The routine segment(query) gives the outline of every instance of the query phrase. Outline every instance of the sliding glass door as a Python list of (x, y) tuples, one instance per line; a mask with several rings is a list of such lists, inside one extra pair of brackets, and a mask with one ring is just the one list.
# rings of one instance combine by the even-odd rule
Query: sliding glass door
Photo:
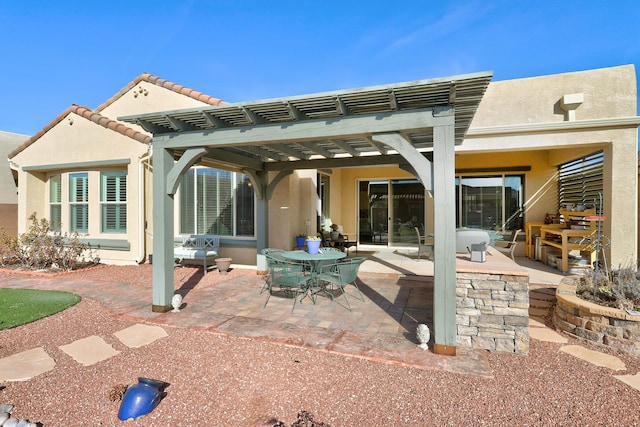
[(522, 229), (522, 209), (524, 197), (524, 175), (494, 175), (492, 176), (460, 176), (456, 178), (456, 202), (458, 215), (456, 225), (460, 227), (476, 228), (488, 230), (505, 230)]
[(364, 244), (385, 245), (400, 245), (408, 243), (415, 243), (416, 239), (415, 227), (419, 227), (422, 233), (424, 232), (425, 214), (425, 194), (424, 187), (416, 180), (368, 180), (359, 182), (359, 216), (358, 233), (359, 241)]

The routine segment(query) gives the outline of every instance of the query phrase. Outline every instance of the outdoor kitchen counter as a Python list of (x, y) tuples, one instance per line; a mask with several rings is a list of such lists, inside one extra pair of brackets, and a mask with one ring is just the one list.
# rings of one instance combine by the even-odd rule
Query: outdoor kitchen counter
[(519, 276), (528, 276), (529, 272), (525, 269), (514, 262), (508, 257), (491, 247), (487, 247), (487, 251), (486, 262), (471, 262), (469, 254), (457, 254), (456, 265), (456, 273), (463, 273), (499, 274)]

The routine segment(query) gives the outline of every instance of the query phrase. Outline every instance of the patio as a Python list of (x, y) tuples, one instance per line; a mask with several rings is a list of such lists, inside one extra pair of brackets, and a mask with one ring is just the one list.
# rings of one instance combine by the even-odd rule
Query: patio
[[(133, 321), (180, 327), (196, 328), (218, 333), (349, 355), (376, 361), (425, 369), (437, 369), (468, 374), (491, 375), (486, 358), (486, 352), (460, 349), (455, 357), (434, 354), (432, 350), (424, 351), (416, 347), (415, 330), (418, 323), (425, 323), (432, 328), (433, 306), (433, 262), (423, 260), (417, 261), (412, 255), (415, 250), (395, 251), (389, 249), (363, 247), (358, 254), (368, 256), (359, 273), (359, 286), (365, 297), (365, 303), (351, 298), (352, 313), (341, 305), (341, 297), (332, 303), (329, 298), (320, 296), (315, 306), (307, 298), (291, 312), (291, 299), (273, 295), (264, 309), (265, 294), (259, 294), (264, 278), (256, 273), (255, 267), (235, 265), (226, 276), (213, 271), (206, 275), (197, 267), (177, 267), (175, 271), (175, 290), (184, 297), (181, 313), (156, 313), (149, 310), (148, 296), (150, 291), (151, 266), (110, 266), (89, 271), (48, 277), (28, 275), (3, 274), (4, 286), (64, 290), (97, 300), (113, 313)], [(530, 274), (532, 284), (552, 287), (558, 284), (562, 275), (538, 262), (517, 259)]]

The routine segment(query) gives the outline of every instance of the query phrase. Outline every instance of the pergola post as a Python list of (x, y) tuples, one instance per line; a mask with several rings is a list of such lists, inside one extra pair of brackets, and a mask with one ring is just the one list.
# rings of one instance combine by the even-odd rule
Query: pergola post
[(454, 127), (453, 123), (445, 125), (436, 125), (433, 129), (434, 146), (433, 155), (434, 223), (434, 303), (433, 307), (434, 317), (434, 350), (435, 354), (455, 355), (457, 331), (456, 318), (456, 254), (455, 243), (456, 239), (455, 206), (455, 154)]
[(170, 193), (167, 187), (170, 171), (174, 165), (173, 150), (158, 147), (154, 147), (153, 156), (153, 166), (154, 170), (153, 181), (153, 249), (152, 288), (153, 293), (152, 302), (152, 312), (168, 312), (171, 308), (171, 302), (174, 292), (174, 261), (173, 246), (174, 224), (174, 195)]

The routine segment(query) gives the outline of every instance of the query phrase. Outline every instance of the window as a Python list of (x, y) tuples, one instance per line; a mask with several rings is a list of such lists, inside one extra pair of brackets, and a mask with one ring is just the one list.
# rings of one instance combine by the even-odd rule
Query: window
[(62, 201), (61, 175), (54, 175), (49, 178), (49, 220), (52, 231), (61, 231), (62, 209), (61, 203)]
[(85, 172), (81, 173), (69, 173), (69, 193), (70, 215), (70, 232), (87, 233), (88, 231), (88, 173)]
[(126, 233), (127, 203), (127, 174), (123, 171), (117, 172), (103, 172), (101, 175), (101, 193), (100, 193), (102, 233)]
[(602, 151), (598, 153), (570, 162), (560, 165), (558, 169), (558, 202), (561, 207), (564, 203), (582, 204), (593, 204), (598, 207), (599, 193), (603, 193), (603, 170), (604, 156)]
[(489, 176), (460, 176), (456, 178), (456, 203), (457, 209), (456, 226), (461, 227), (478, 228), (490, 230), (497, 230), (502, 229), (507, 230), (522, 229), (522, 214), (524, 179), (524, 175), (493, 175)]
[(217, 169), (199, 167), (190, 169), (182, 178), (180, 189), (180, 234), (213, 234), (225, 236), (254, 236), (254, 194), (250, 180), (246, 175)]

